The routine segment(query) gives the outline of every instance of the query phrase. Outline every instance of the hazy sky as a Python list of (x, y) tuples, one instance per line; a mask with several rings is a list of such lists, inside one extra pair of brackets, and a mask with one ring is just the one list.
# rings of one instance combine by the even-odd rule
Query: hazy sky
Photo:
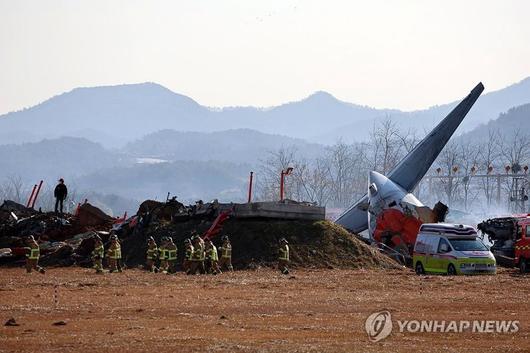
[(246, 105), (266, 106), (299, 99), (317, 90), (326, 90), (342, 100), (379, 107), (390, 107), (410, 110), (447, 102), (462, 97), (481, 79), (489, 92), (530, 76), (530, 1), (439, 0), (365, 1), (255, 0), (122, 1), (94, 0), (44, 1), (0, 0), (0, 114), (32, 105), (75, 87), (154, 81), (209, 106)]

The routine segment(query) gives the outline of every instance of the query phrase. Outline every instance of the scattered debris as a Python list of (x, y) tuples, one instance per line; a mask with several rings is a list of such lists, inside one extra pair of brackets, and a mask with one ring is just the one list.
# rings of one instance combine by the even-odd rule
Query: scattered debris
[(84, 203), (78, 207), (77, 214), (77, 220), (78, 224), (85, 227), (92, 226), (98, 226), (102, 227), (107, 228), (112, 225), (115, 219), (110, 216), (106, 214), (98, 208), (94, 206), (89, 203)]
[(14, 318), (12, 318), (8, 319), (5, 323), (4, 326), (20, 326), (16, 321)]
[(11, 257), (12, 255), (12, 250), (9, 248), (0, 248), (0, 258), (3, 257)]
[(32, 214), (36, 213), (36, 211), (23, 205), (13, 201), (9, 200), (5, 200), (1, 206), (0, 207), (0, 211), (5, 212), (15, 212), (18, 216), (19, 217), (26, 217)]

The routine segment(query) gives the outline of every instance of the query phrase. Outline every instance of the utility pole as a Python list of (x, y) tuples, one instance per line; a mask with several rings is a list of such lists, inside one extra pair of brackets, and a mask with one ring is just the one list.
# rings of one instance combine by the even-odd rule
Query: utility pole
[(252, 198), (252, 194), (253, 178), (253, 173), (251, 170), (249, 180), (248, 201), (248, 203), (251, 203)]

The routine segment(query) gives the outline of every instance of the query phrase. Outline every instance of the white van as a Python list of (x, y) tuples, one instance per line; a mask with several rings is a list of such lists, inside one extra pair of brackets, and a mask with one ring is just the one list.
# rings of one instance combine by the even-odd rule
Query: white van
[(452, 275), (463, 274), (476, 274), (480, 273), (489, 274), (496, 274), (496, 260), (491, 252), (477, 236), (477, 231), (471, 226), (440, 223), (434, 223), (432, 224), (423, 224), (420, 228), (415, 244), (413, 256), (413, 265), (417, 274), (432, 273), (439, 273)]

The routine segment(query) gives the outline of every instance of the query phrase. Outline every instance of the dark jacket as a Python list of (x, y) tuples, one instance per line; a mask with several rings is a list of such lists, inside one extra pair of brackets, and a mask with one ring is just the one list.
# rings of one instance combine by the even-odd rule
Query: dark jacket
[(54, 192), (54, 194), (55, 198), (63, 200), (65, 199), (68, 193), (67, 188), (65, 184), (58, 184), (55, 189)]

